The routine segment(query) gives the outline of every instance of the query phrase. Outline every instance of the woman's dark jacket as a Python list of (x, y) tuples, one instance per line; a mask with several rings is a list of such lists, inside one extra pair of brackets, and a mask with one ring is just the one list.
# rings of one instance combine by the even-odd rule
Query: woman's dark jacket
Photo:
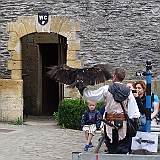
[(144, 95), (143, 97), (139, 98), (141, 97), (135, 97), (139, 110), (141, 114), (147, 113), (146, 112), (146, 98)]

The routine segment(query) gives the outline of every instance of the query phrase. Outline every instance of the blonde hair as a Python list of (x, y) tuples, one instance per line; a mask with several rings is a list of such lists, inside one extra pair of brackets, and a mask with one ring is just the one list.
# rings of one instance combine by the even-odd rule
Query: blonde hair
[(96, 103), (88, 100), (87, 103), (88, 101), (88, 105), (90, 103), (94, 103), (96, 106)]

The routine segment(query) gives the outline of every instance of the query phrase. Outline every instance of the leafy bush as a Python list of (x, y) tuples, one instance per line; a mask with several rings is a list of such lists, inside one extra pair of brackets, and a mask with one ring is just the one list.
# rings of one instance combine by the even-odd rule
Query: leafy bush
[[(80, 130), (81, 128), (81, 120), (83, 112), (87, 109), (88, 109), (87, 105), (87, 101), (86, 100), (74, 99), (63, 99), (59, 104), (58, 110), (59, 111), (54, 113), (55, 118), (58, 122), (61, 127), (73, 129)], [(101, 103), (97, 103), (96, 108), (97, 110), (101, 109), (99, 108), (105, 103), (103, 102), (99, 102)]]

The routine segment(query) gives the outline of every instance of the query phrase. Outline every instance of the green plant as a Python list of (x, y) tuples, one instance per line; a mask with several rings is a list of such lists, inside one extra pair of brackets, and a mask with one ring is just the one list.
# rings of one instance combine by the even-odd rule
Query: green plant
[[(87, 102), (86, 100), (74, 99), (64, 99), (59, 103), (58, 112), (54, 112), (54, 114), (53, 114), (55, 118), (58, 122), (60, 126), (63, 126), (63, 128), (67, 128), (79, 130), (81, 129), (81, 118), (84, 111), (88, 108), (87, 106)], [(97, 103), (96, 108), (97, 110), (101, 109), (99, 108), (105, 103), (103, 102), (99, 102), (101, 103)]]
[(59, 121), (59, 112), (54, 112), (54, 114), (53, 115), (56, 121)]
[(24, 125), (24, 123), (19, 117), (17, 121), (13, 120), (12, 120), (5, 122), (5, 123), (13, 125)]

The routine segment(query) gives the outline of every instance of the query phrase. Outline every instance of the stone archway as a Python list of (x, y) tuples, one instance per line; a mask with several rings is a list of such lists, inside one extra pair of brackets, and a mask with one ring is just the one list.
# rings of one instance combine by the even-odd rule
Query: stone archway
[[(1, 99), (1, 104), (4, 108), (1, 108), (1, 113), (0, 117), (2, 121), (11, 120), (17, 120), (18, 118), (23, 120), (23, 91), (22, 68), (22, 51), (21, 38), (26, 35), (33, 33), (56, 33), (63, 36), (67, 38), (67, 43), (68, 47), (67, 52), (67, 64), (72, 67), (77, 67), (77, 68), (81, 67), (81, 61), (77, 60), (76, 59), (76, 51), (81, 49), (80, 48), (80, 43), (78, 39), (76, 37), (76, 32), (81, 30), (80, 29), (80, 24), (76, 22), (70, 22), (70, 19), (67, 17), (59, 17), (49, 15), (49, 20), (47, 24), (43, 26), (38, 23), (38, 16), (19, 16), (17, 22), (14, 22), (8, 23), (8, 32), (10, 32), (10, 39), (8, 42), (8, 50), (11, 51), (11, 58), (8, 62), (8, 68), (11, 72), (11, 79), (9, 79), (1, 80), (1, 92), (3, 92), (3, 96)], [(64, 89), (64, 97), (76, 97), (77, 95), (77, 90), (68, 90)]]
[(54, 32), (67, 38), (68, 49), (67, 52), (67, 63), (69, 66), (76, 67), (81, 67), (81, 61), (77, 60), (76, 59), (76, 51), (81, 49), (80, 48), (80, 43), (79, 41), (76, 37), (76, 31), (80, 31), (80, 24), (76, 22), (75, 23), (71, 22), (69, 22), (69, 18), (67, 17), (60, 17), (50, 16), (47, 24), (43, 26), (38, 23), (38, 19), (37, 16), (19, 16), (18, 18), (18, 22), (14, 22), (8, 23), (8, 32), (11, 32), (11, 36), (9, 41), (8, 44), (8, 50), (10, 50), (12, 55), (12, 59), (8, 61), (8, 70), (11, 70), (11, 79), (15, 80), (22, 79), (21, 75), (22, 73), (22, 66), (21, 43), (20, 38), (28, 34), (35, 33), (35, 32), (42, 33), (46, 33), (44, 32), (50, 33)]

